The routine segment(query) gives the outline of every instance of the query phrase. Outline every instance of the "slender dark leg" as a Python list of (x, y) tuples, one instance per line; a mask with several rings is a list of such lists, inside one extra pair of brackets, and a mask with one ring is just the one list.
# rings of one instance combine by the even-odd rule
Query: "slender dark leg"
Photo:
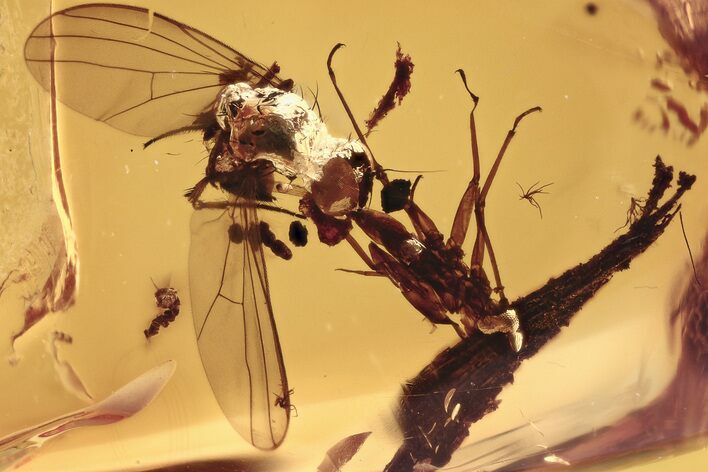
[[(343, 94), (338, 86), (335, 73), (332, 67), (332, 59), (337, 50), (344, 46), (341, 42), (334, 46), (329, 55), (327, 61), (328, 70), (331, 81), (359, 139), (368, 151), (367, 156), (377, 179), (385, 186), (389, 184), (389, 180), (385, 171), (378, 163), (375, 158), (372, 151), (367, 142)], [(425, 238), (427, 234), (439, 233), (431, 218), (430, 218), (414, 203), (411, 195), (410, 201), (406, 208), (406, 212), (409, 216), (419, 238)]]
[(470, 114), (469, 123), (471, 144), (473, 163), (473, 176), (459, 203), (450, 233), (450, 237), (448, 241), (448, 245), (462, 246), (468, 230), (470, 221), (479, 192), (480, 172), (480, 161), (476, 128), (474, 114), (480, 98), (472, 92), (467, 85), (466, 76), (462, 68), (455, 71), (460, 74), (462, 80), (465, 88), (472, 99), (474, 104)]
[(470, 135), (473, 163), (473, 176), (459, 203), (451, 230), (448, 245), (460, 247), (464, 242), (472, 215), (474, 212), (477, 230), (472, 253), (470, 265), (472, 271), (482, 271), (485, 249), (489, 251), (492, 268), (502, 304), (508, 303), (504, 294), (498, 267), (485, 222), (484, 210), (486, 203), (486, 197), (508, 146), (515, 134), (517, 126), (524, 117), (533, 112), (541, 111), (541, 107), (534, 107), (517, 116), (512, 127), (509, 131), (487, 178), (481, 190), (479, 186), (481, 177), (479, 149), (474, 113), (480, 98), (469, 89), (464, 71), (462, 69), (458, 69), (465, 88), (472, 99), (474, 104), (470, 114)]
[(187, 191), (184, 195), (194, 208), (199, 208), (200, 202), (200, 198), (209, 183), (209, 178), (205, 176), (192, 188), (187, 190)]
[(336, 76), (331, 64), (333, 57), (337, 50), (345, 45), (341, 43), (337, 43), (330, 52), (327, 61), (327, 67), (331, 81), (340, 100), (353, 126), (358, 138), (368, 151), (367, 156), (369, 159), (371, 167), (374, 171), (377, 178), (385, 185), (387, 185), (389, 181), (387, 176), (382, 167), (377, 162), (367, 142), (365, 137), (357, 123), (349, 106), (343, 94), (337, 84)]
[(408, 204), (406, 204), (405, 211), (409, 218), (419, 240), (425, 241), (432, 237), (440, 237), (440, 233), (432, 219), (415, 203), (414, 198), (416, 188), (422, 177), (419, 175), (415, 180), (411, 188)]
[(378, 272), (377, 268), (375, 264), (363, 248), (359, 244), (354, 237), (350, 234), (346, 235), (346, 240), (359, 256), (367, 265), (372, 271)]
[(477, 234), (471, 262), (471, 268), (481, 267), (484, 256), (485, 247), (489, 253), (495, 280), (497, 285), (496, 289), (499, 293), (502, 303), (506, 305), (507, 301), (504, 294), (498, 267), (488, 232), (486, 228), (484, 211), (486, 203), (486, 198), (497, 172), (503, 157), (508, 147), (516, 132), (516, 128), (524, 117), (534, 112), (541, 111), (541, 107), (533, 107), (517, 116), (512, 127), (508, 132), (503, 144), (479, 194), (474, 208), (477, 226)]
[(206, 201), (198, 200), (194, 203), (195, 209), (220, 209), (248, 207), (256, 208), (262, 210), (280, 213), (302, 219), (306, 219), (305, 215), (283, 208), (259, 202), (248, 202), (220, 201)]

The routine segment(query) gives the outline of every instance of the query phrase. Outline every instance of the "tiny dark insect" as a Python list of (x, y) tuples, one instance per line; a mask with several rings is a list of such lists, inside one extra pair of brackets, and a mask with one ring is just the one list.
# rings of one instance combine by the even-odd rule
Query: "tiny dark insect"
[(59, 342), (63, 342), (67, 344), (72, 344), (73, 340), (72, 336), (66, 333), (59, 331), (55, 331), (51, 334), (53, 334), (53, 340)]
[(166, 328), (172, 322), (176, 319), (180, 312), (180, 300), (177, 294), (177, 290), (169, 286), (164, 288), (157, 288), (154, 295), (157, 307), (160, 311), (151, 322), (149, 327), (144, 330), (144, 336), (148, 339), (158, 334), (160, 327)]
[(592, 16), (594, 16), (598, 11), (598, 5), (592, 2), (590, 2), (585, 5), (585, 9), (588, 14)]
[(274, 394), (275, 396), (274, 406), (277, 406), (294, 412), (296, 417), (298, 416), (297, 412), (297, 408), (291, 403), (290, 398), (294, 393), (294, 389), (290, 389), (285, 395), (278, 394)]
[(633, 223), (639, 219), (645, 207), (646, 199), (640, 198), (630, 197), (630, 205), (627, 211), (626, 215), (626, 219), (625, 224), (615, 230), (617, 232), (629, 226)]
[(530, 187), (526, 191), (518, 182), (516, 183), (519, 188), (521, 192), (519, 199), (522, 200), (527, 200), (530, 204), (538, 209), (541, 218), (543, 218), (542, 210), (540, 206), (536, 200), (535, 201), (535, 196), (541, 194), (549, 194), (543, 190), (548, 187), (554, 183), (550, 183), (537, 187), (540, 182), (537, 182)]

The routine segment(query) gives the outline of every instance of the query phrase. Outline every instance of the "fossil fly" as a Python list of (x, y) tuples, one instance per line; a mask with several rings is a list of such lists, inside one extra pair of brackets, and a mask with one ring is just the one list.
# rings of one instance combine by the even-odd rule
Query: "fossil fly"
[[(37, 25), (25, 44), (25, 61), (32, 75), (61, 102), (87, 116), (125, 132), (150, 138), (146, 146), (160, 139), (186, 132), (201, 132), (210, 153), (204, 177), (185, 195), (195, 208), (190, 251), (190, 289), (195, 330), (203, 366), (218, 403), (235, 430), (258, 449), (276, 449), (284, 439), (290, 422), (289, 387), (269, 292), (264, 247), (283, 258), (290, 258), (290, 250), (258, 217), (257, 209), (274, 209), (275, 173), (290, 179), (300, 175), (308, 186), (320, 176), (326, 163), (321, 156), (351, 159), (361, 154), (361, 149), (349, 141), (330, 137), (323, 123), (300, 96), (290, 92), (293, 81), (278, 78), (279, 68), (275, 63), (266, 68), (207, 34), (144, 8), (111, 4), (85, 4), (56, 12)], [(332, 214), (346, 210), (352, 205), (324, 193), (318, 202)], [(209, 185), (221, 189), (225, 199), (207, 202), (201, 196)], [(307, 235), (295, 225), (296, 245), (302, 245)]]
[[(201, 132), (209, 153), (204, 177), (184, 194), (196, 210), (192, 220), (190, 256), (190, 290), (195, 331), (203, 365), (216, 399), (235, 430), (259, 449), (275, 449), (284, 439), (290, 419), (290, 392), (269, 294), (264, 247), (288, 260), (291, 251), (257, 216), (260, 208), (307, 217), (317, 227), (319, 240), (330, 246), (346, 240), (377, 275), (386, 276), (398, 286), (408, 301), (434, 324), (451, 324), (462, 338), (475, 329), (488, 333), (505, 332), (518, 352), (522, 341), (515, 312), (508, 309), (494, 265), (502, 303), (491, 301), (492, 289), (480, 268), (486, 245), (493, 256), (484, 225), (483, 204), (491, 179), (479, 190), (478, 157), (475, 151), (475, 178), (462, 200), (453, 226), (451, 250), (443, 247), (434, 224), (413, 201), (414, 184), (408, 196), (393, 198), (394, 207), (404, 206), (419, 236), (410, 235), (396, 219), (366, 208), (375, 177), (386, 187), (391, 185), (352, 118), (359, 140), (332, 137), (314, 109), (300, 96), (292, 92), (293, 81), (281, 79), (277, 63), (266, 68), (201, 31), (143, 8), (110, 4), (86, 4), (57, 12), (39, 24), (28, 38), (25, 49), (26, 64), (36, 79), (62, 102), (89, 117), (134, 135), (151, 137), (146, 145), (185, 132)], [(471, 271), (461, 263), (461, 246), (473, 211), (479, 226)], [(300, 197), (299, 214), (272, 205), (277, 193)], [(349, 234), (354, 221), (372, 241), (370, 258)], [(225, 200), (206, 201), (203, 194), (211, 186), (222, 190)], [(289, 237), (296, 246), (306, 241), (306, 233), (295, 224)], [(338, 44), (329, 55), (330, 76), (348, 114), (353, 118), (336, 83), (330, 62)], [(447, 315), (463, 311), (463, 327)], [(514, 128), (525, 115), (541, 109), (537, 107), (518, 116)], [(514, 134), (511, 130), (503, 149)], [(55, 74), (61, 82), (51, 82)]]

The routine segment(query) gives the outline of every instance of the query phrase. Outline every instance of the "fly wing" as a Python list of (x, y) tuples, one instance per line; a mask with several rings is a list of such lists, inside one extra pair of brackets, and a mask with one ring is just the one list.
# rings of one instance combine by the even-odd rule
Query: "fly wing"
[(62, 10), (45, 19), (32, 32), (25, 45), (25, 59), (31, 73), (46, 89), (50, 89), (51, 68), (54, 67), (58, 100), (83, 114), (131, 134), (153, 137), (172, 130), (195, 124), (202, 113), (209, 112), (221, 87), (228, 83), (247, 82), (255, 86), (271, 85), (283, 88), (285, 82), (275, 76), (273, 72), (208, 35), (193, 28), (144, 8), (111, 4), (88, 4)]
[[(224, 212), (213, 210), (198, 210), (192, 220), (192, 239), (190, 251), (190, 289), (198, 346), (204, 368), (218, 403), (236, 431), (259, 449), (275, 449), (283, 440), (288, 428), (290, 413), (289, 403), (276, 404), (276, 399), (288, 399), (287, 379), (270, 299), (264, 256), (261, 244), (255, 207), (233, 207)], [(240, 240), (234, 236), (238, 233), (244, 237)]]

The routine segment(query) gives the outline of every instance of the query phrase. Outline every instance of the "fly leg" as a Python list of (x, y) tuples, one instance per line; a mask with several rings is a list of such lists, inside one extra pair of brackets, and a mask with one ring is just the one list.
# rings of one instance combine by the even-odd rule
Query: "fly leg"
[(405, 299), (434, 325), (440, 324), (451, 325), (458, 335), (463, 339), (467, 336), (462, 326), (448, 316), (449, 312), (443, 301), (430, 283), (422, 279), (406, 265), (402, 263), (395, 257), (382, 249), (372, 241), (369, 248), (373, 262), (378, 272), (388, 277), (394, 285), (398, 287)]
[(472, 255), (471, 268), (479, 267), (481, 268), (484, 256), (485, 246), (489, 254), (490, 260), (494, 275), (496, 286), (496, 290), (499, 294), (501, 304), (505, 309), (508, 305), (508, 301), (504, 294), (498, 267), (488, 232), (486, 227), (484, 211), (486, 203), (486, 198), (503, 157), (516, 132), (517, 127), (523, 118), (532, 113), (541, 111), (540, 107), (536, 106), (525, 111), (516, 117), (512, 127), (508, 132), (495, 161), (485, 181), (483, 186), (476, 199), (474, 206), (475, 219), (477, 227), (477, 233), (474, 247)]
[(366, 139), (357, 122), (342, 92), (337, 83), (336, 75), (332, 67), (332, 60), (336, 51), (345, 45), (341, 43), (337, 43), (332, 49), (328, 55), (327, 64), (328, 72), (333, 86), (346, 112), (359, 139), (368, 152), (366, 154), (370, 165), (373, 170), (375, 175), (383, 185), (387, 185), (389, 181), (385, 172), (376, 160), (368, 144)]
[(508, 301), (504, 294), (498, 267), (485, 222), (484, 210), (486, 203), (486, 198), (502, 159), (516, 131), (517, 126), (524, 117), (536, 111), (541, 111), (541, 107), (534, 107), (517, 116), (505, 139), (494, 163), (483, 185), (480, 190), (480, 182), (481, 178), (479, 150), (474, 113), (480, 98), (469, 89), (464, 71), (460, 70), (456, 71), (460, 74), (464, 86), (474, 102), (470, 115), (470, 134), (473, 163), (473, 176), (459, 203), (453, 223), (448, 244), (454, 246), (460, 247), (464, 242), (471, 218), (474, 212), (476, 225), (476, 236), (470, 263), (471, 270), (483, 275), (483, 265), (485, 249), (488, 250), (496, 285), (496, 290), (499, 294), (502, 307), (508, 307)]
[(461, 247), (464, 242), (466, 236), (473, 211), (479, 194), (480, 170), (480, 161), (476, 128), (474, 113), (480, 98), (468, 89), (465, 73), (461, 68), (456, 71), (460, 74), (465, 88), (473, 100), (473, 106), (470, 112), (469, 121), (471, 145), (473, 162), (473, 176), (468, 185), (461, 199), (456, 212), (448, 241), (448, 246), (454, 246)]
[(261, 210), (285, 214), (300, 219), (305, 219), (305, 215), (287, 209), (264, 203), (256, 202), (238, 202), (222, 200), (224, 201), (207, 201), (197, 200), (194, 205), (196, 209), (218, 209), (241, 208), (255, 208)]
[(417, 205), (414, 200), (415, 191), (422, 177), (419, 175), (415, 180), (412, 186), (408, 200), (404, 210), (408, 216), (416, 233), (418, 238), (425, 242), (434, 239), (440, 239), (442, 236), (432, 219)]
[(190, 203), (195, 209), (200, 208), (203, 202), (200, 199), (200, 198), (210, 181), (209, 177), (204, 177), (193, 187), (187, 190), (184, 195)]
[(474, 322), (476, 326), (481, 332), (488, 334), (500, 332), (505, 333), (513, 349), (517, 352), (522, 348), (523, 336), (516, 311), (508, 309), (509, 303), (504, 293), (498, 266), (486, 226), (485, 215), (486, 198), (503, 157), (516, 131), (517, 126), (524, 117), (536, 111), (541, 111), (541, 107), (534, 107), (517, 116), (502, 145), (483, 186), (480, 189), (481, 175), (478, 142), (474, 113), (480, 98), (469, 89), (464, 71), (460, 69), (456, 72), (460, 74), (464, 86), (473, 101), (473, 105), (469, 120), (471, 146), (473, 162), (473, 175), (461, 199), (457, 209), (447, 244), (452, 247), (461, 247), (466, 237), (472, 215), (474, 212), (476, 227), (476, 235), (471, 257), (470, 266), (471, 274), (487, 279), (483, 266), (485, 249), (488, 251), (496, 285), (495, 291), (499, 294), (500, 306), (503, 312), (499, 314), (487, 314)]

